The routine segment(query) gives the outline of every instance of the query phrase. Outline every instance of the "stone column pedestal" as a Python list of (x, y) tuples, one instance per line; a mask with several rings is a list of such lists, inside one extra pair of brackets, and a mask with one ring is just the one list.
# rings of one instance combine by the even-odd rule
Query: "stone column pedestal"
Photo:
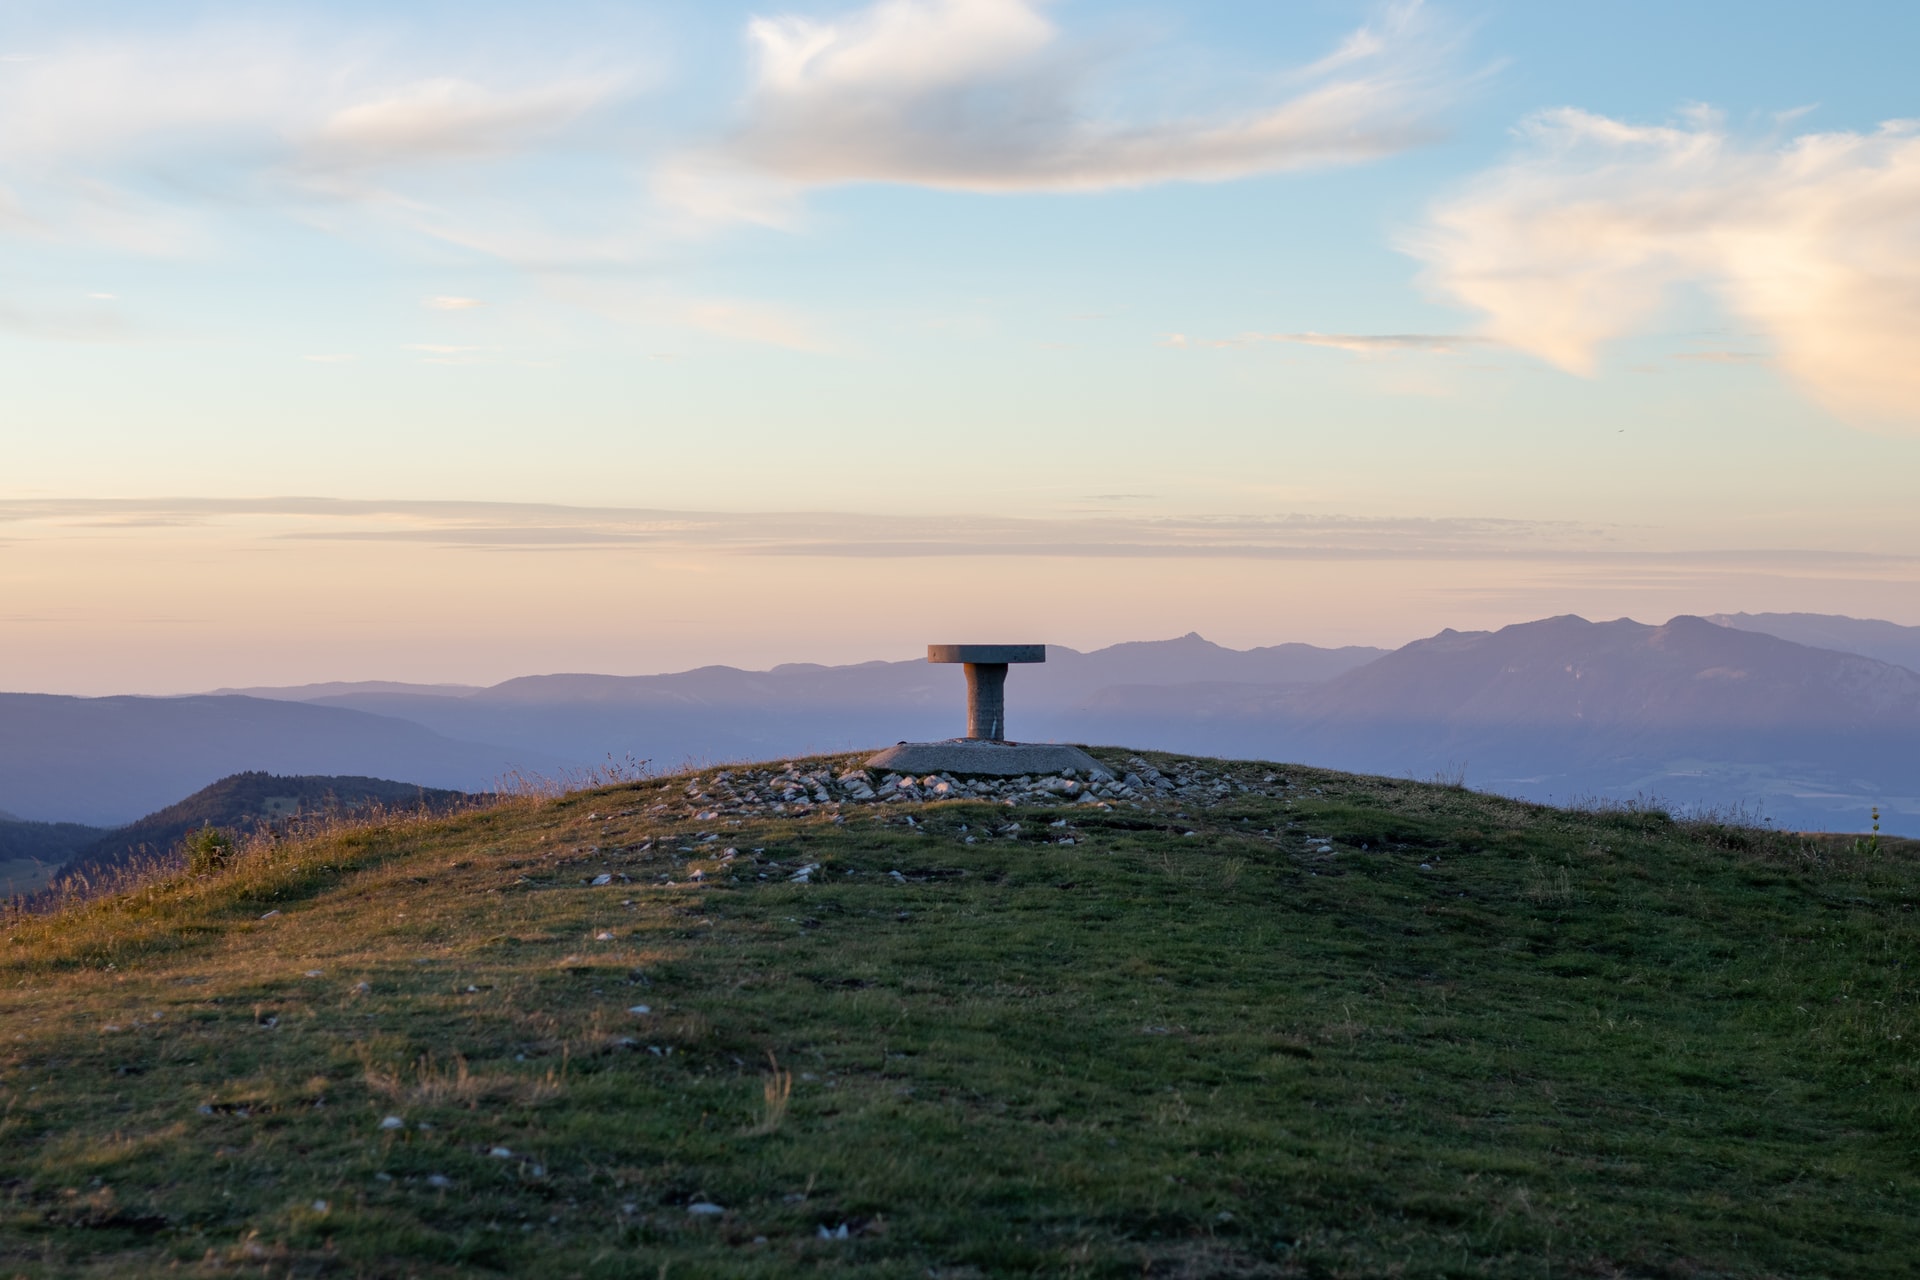
[(964, 668), (968, 687), (968, 739), (1000, 742), (1006, 740), (1005, 725), (1004, 688), (1008, 667), (1007, 663), (967, 663)]
[(1045, 645), (928, 645), (929, 663), (964, 663), (968, 689), (968, 740), (1006, 742), (1004, 685), (1009, 664), (1044, 663)]

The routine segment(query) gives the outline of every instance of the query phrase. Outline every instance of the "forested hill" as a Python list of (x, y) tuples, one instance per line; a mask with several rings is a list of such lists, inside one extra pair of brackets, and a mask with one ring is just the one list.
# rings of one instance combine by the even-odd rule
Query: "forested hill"
[(208, 825), (242, 834), (271, 823), (331, 812), (355, 813), (378, 807), (394, 810), (450, 809), (467, 798), (466, 793), (362, 776), (278, 776), (261, 770), (230, 775), (178, 802), (104, 835), (72, 855), (58, 874), (63, 875), (114, 866), (139, 853), (169, 856), (187, 834)]

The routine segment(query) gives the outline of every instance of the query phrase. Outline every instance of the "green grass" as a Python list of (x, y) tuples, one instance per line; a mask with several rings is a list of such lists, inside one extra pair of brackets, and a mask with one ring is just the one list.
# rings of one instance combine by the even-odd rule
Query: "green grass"
[(680, 778), (258, 846), (222, 875), (161, 881), (113, 899), (0, 925), (0, 1274), (738, 1276), (1911, 1276), (1920, 1265), (1920, 1126), (1916, 1126), (1916, 845), (1883, 839), (1880, 850), (1644, 812), (1568, 813), (1437, 786), (1287, 768), (1287, 798), (1240, 796), (1213, 808), (1013, 809), (976, 802), (858, 807), (808, 818), (695, 823)]

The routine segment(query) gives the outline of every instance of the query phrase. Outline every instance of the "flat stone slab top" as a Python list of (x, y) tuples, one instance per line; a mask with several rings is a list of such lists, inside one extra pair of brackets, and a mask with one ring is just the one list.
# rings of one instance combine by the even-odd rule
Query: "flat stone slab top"
[(1112, 778), (1113, 771), (1079, 748), (1067, 744), (1011, 743), (974, 739), (954, 739), (927, 743), (901, 743), (878, 753), (866, 762), (867, 768), (917, 776), (938, 773), (966, 776), (1010, 777), (1026, 775), (1057, 774), (1070, 768), (1083, 778)]
[(927, 660), (931, 663), (1005, 664), (1043, 663), (1046, 661), (1046, 646), (1042, 644), (953, 644), (943, 645), (929, 644)]

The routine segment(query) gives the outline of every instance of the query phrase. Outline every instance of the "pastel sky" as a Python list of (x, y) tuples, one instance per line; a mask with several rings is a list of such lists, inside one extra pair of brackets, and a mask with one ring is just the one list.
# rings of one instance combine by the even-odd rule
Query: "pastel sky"
[(907, 657), (928, 640), (1040, 640), (1083, 647), (1197, 631), (1225, 644), (1376, 643), (1573, 611), (1592, 617), (1805, 609), (1920, 622), (1920, 38), (1920, 6), (1789, 3), (903, 0), (208, 3), (0, 0), (0, 687), (98, 694), (367, 677), (488, 682), (531, 672)]

